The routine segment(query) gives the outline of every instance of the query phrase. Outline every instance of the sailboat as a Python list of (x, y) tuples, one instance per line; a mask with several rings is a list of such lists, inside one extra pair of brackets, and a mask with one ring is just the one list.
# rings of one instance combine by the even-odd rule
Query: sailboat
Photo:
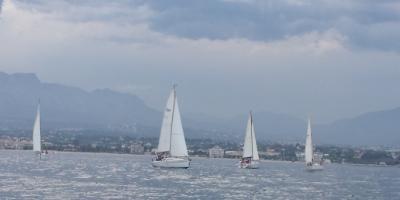
[(313, 149), (312, 137), (311, 122), (309, 118), (308, 120), (308, 124), (306, 140), (305, 149), (305, 154), (306, 170), (311, 171), (323, 170), (323, 165), (322, 167), (321, 163), (315, 162), (314, 158)]
[(41, 159), (42, 154), (47, 154), (47, 150), (44, 151), (46, 152), (42, 152), (41, 139), (41, 126), (40, 109), (40, 100), (38, 104), (36, 116), (33, 128), (33, 140), (32, 138), (33, 144), (33, 149), (34, 153), (40, 156)]
[(240, 162), (240, 168), (256, 169), (258, 166), (259, 157), (255, 135), (253, 117), (251, 112), (250, 112), (246, 130), (246, 134), (244, 144), (243, 150), (243, 154), (242, 158)]
[(164, 116), (160, 133), (159, 142), (158, 147), (156, 153), (156, 157), (153, 159), (152, 164), (154, 167), (171, 168), (188, 168), (190, 165), (190, 160), (189, 158), (182, 125), (177, 98), (175, 85), (172, 90), (168, 99), (166, 107), (164, 112)]

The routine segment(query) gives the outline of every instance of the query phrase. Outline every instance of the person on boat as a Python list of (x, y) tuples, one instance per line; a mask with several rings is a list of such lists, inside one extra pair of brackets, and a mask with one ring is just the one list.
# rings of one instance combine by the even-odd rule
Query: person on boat
[(157, 153), (156, 154), (156, 158), (155, 159), (156, 161), (160, 161), (162, 158), (161, 159), (161, 154)]
[(245, 164), (243, 163), (247, 164), (250, 163), (250, 158), (243, 158), (241, 159), (241, 163)]
[(161, 153), (156, 153), (156, 161), (161, 161), (163, 159), (167, 157), (167, 152), (159, 152)]
[(157, 160), (159, 161), (163, 159), (164, 157), (164, 153), (162, 153), (158, 155), (158, 159)]
[(45, 144), (43, 144), (44, 151), (43, 149), (41, 153), (47, 155), (48, 153), (47, 148)]

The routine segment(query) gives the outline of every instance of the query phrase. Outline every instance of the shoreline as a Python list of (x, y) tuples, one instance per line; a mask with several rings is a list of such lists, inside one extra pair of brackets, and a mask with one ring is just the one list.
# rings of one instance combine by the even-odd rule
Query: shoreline
[[(73, 153), (94, 154), (103, 154), (124, 155), (150, 157), (154, 155), (152, 154), (133, 154), (129, 153), (109, 152), (101, 152), (81, 151), (66, 151), (48, 150), (49, 154), (66, 153)], [(335, 163), (325, 164), (328, 165), (334, 164), (337, 165), (346, 165), (354, 166), (375, 167), (400, 167), (400, 165), (387, 165), (369, 164), (351, 163), (345, 162), (347, 163)], [(267, 163), (284, 163), (289, 164), (287, 163), (294, 164), (301, 164), (305, 162), (299, 161), (275, 160), (261, 159), (260, 159), (260, 162)], [(199, 156), (193, 155), (189, 157), (193, 158), (198, 159), (196, 158), (205, 159), (212, 159), (219, 160), (217, 159), (238, 160), (235, 158), (211, 158), (204, 156)], [(31, 150), (11, 149), (0, 149), (0, 153), (2, 151), (4, 151), (28, 152), (33, 150)]]

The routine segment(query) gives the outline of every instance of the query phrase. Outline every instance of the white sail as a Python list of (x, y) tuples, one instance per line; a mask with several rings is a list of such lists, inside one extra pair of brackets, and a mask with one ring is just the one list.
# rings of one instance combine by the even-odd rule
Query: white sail
[(170, 147), (171, 143), (170, 138), (171, 140), (171, 130), (174, 106), (175, 98), (175, 92), (176, 91), (172, 90), (168, 99), (166, 107), (164, 111), (164, 116), (160, 133), (159, 142), (157, 151), (160, 152), (166, 152), (170, 151)]
[(252, 120), (251, 119), (252, 123), (252, 146), (253, 156), (253, 160), (259, 160), (258, 148), (257, 146), (254, 127), (254, 122), (252, 117), (251, 116)]
[(258, 150), (257, 147), (254, 129), (254, 125), (252, 117), (252, 116), (251, 112), (250, 114), (247, 125), (245, 138), (243, 150), (243, 158), (250, 157), (253, 159), (251, 160), (259, 160)]
[(177, 157), (184, 157), (188, 156), (187, 148), (184, 136), (184, 132), (182, 126), (178, 103), (177, 101), (175, 88), (171, 92), (167, 102), (166, 108), (164, 112), (164, 116), (161, 129), (158, 147), (157, 152), (170, 152), (170, 156)]
[(306, 164), (312, 163), (313, 161), (313, 149), (312, 138), (311, 123), (309, 118), (308, 123), (307, 134), (306, 138), (305, 151), (305, 160)]
[(40, 102), (37, 109), (37, 111), (36, 118), (34, 123), (33, 132), (33, 151), (36, 152), (41, 152), (41, 134), (40, 136), (41, 129), (40, 124), (41, 126), (40, 117)]
[(188, 155), (187, 148), (185, 140), (184, 133), (182, 125), (181, 120), (177, 98), (175, 98), (175, 103), (173, 115), (172, 129), (171, 138), (171, 148), (170, 152), (171, 156), (176, 157), (187, 157)]

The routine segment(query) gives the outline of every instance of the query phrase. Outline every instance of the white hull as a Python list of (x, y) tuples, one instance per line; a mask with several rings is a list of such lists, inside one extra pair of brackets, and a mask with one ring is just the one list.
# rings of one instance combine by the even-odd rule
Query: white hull
[(189, 168), (190, 164), (190, 161), (186, 158), (165, 158), (159, 161), (153, 160), (152, 163), (153, 167), (166, 168)]
[(41, 160), (47, 160), (48, 158), (48, 153), (40, 152), (35, 152), (36, 156)]
[(314, 164), (310, 166), (306, 166), (306, 170), (309, 171), (320, 171), (324, 169), (324, 167), (322, 165), (315, 163)]
[(257, 161), (252, 161), (249, 163), (243, 163), (241, 162), (239, 163), (239, 167), (243, 169), (258, 169), (259, 162)]

